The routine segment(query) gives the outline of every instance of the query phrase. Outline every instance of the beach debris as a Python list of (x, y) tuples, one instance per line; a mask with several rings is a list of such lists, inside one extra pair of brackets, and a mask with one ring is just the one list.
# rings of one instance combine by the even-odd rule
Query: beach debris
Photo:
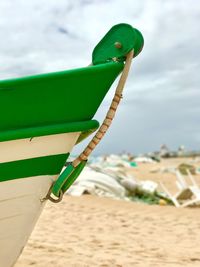
[(138, 187), (138, 183), (134, 180), (129, 178), (126, 178), (121, 181), (121, 185), (131, 194), (135, 194)]
[(154, 194), (155, 194), (156, 191), (158, 187), (158, 184), (152, 181), (147, 180), (145, 181), (141, 181), (138, 186), (141, 191), (145, 193)]
[(118, 180), (104, 173), (102, 173), (89, 167), (85, 167), (85, 168), (73, 185), (69, 189), (67, 193), (70, 195), (77, 196), (86, 193), (97, 195), (111, 196), (115, 198), (119, 198), (120, 199), (125, 198), (126, 191), (124, 187), (118, 182)]
[(180, 157), (185, 155), (186, 149), (185, 151), (185, 146), (184, 145), (180, 145), (178, 149), (178, 156)]
[[(68, 191), (67, 193), (71, 195), (78, 196), (85, 194), (91, 194), (99, 196), (106, 196), (118, 199), (122, 199), (130, 201), (144, 202), (150, 204), (157, 204), (161, 205), (172, 204), (178, 207), (183, 206), (191, 205), (198, 202), (200, 198), (199, 188), (193, 177), (193, 174), (198, 173), (198, 168), (193, 166), (195, 165), (183, 163), (177, 166), (157, 167), (157, 162), (149, 156), (140, 156), (135, 158), (129, 154), (125, 154), (115, 155), (114, 154), (95, 157), (91, 158), (86, 168)], [(145, 180), (138, 179), (134, 176), (137, 172), (132, 172), (133, 168), (137, 168), (142, 164), (147, 164), (145, 163), (156, 164), (150, 171), (152, 173), (171, 173), (176, 175), (176, 181), (177, 191), (175, 195), (169, 192), (165, 185), (161, 184), (163, 192), (159, 191), (158, 184), (153, 181), (144, 179)], [(187, 175), (185, 179), (182, 175)], [(188, 185), (187, 180), (191, 183)]]
[(149, 157), (146, 157), (142, 156), (140, 157), (136, 157), (134, 160), (135, 162), (140, 163), (156, 163), (156, 161)]
[(170, 157), (170, 149), (166, 146), (168, 145), (162, 144), (160, 147), (160, 154), (159, 152), (160, 156), (160, 157), (164, 157), (165, 158)]
[[(162, 144), (160, 147), (160, 150), (158, 151), (151, 152), (147, 154), (149, 156), (151, 155), (152, 158), (156, 160), (156, 157), (159, 161), (159, 159), (166, 158), (185, 158), (185, 157), (189, 158), (193, 158), (200, 157), (200, 151), (196, 150), (198, 151), (186, 150), (186, 149), (184, 145), (180, 145), (177, 149), (178, 150), (170, 150), (166, 144)], [(146, 154), (144, 155), (146, 156)]]
[(156, 168), (158, 167), (155, 168), (153, 168), (149, 171), (152, 173), (176, 173), (176, 167), (172, 166), (168, 167), (162, 167)]
[(124, 154), (120, 155), (110, 154), (112, 155), (106, 155), (98, 157), (92, 158), (89, 163), (94, 166), (101, 168), (106, 167), (126, 167), (128, 168), (133, 167), (137, 167), (138, 165), (136, 161), (135, 160), (134, 161), (132, 156), (128, 154)]
[(156, 154), (153, 154), (153, 153), (148, 156), (153, 160), (157, 162), (160, 162), (161, 160), (161, 159), (160, 155)]
[(169, 202), (162, 198), (160, 199), (159, 200), (159, 204), (160, 206), (164, 206), (168, 205)]
[(111, 166), (101, 167), (96, 161), (85, 168), (73, 185), (71, 186), (67, 192), (67, 194), (75, 196), (79, 196), (85, 194), (90, 194), (100, 196), (106, 196), (111, 197), (117, 199), (121, 199), (129, 201), (144, 202), (150, 204), (159, 204), (160, 199), (167, 199), (167, 197), (162, 194), (157, 192), (158, 184), (150, 180), (142, 181), (137, 180), (134, 176), (126, 171), (126, 169), (118, 166)]
[(189, 170), (191, 174), (195, 175), (196, 173), (196, 167), (195, 167), (192, 165), (185, 163), (183, 163), (178, 166), (178, 170), (179, 170), (181, 174), (186, 175), (187, 175), (187, 170)]
[(199, 205), (200, 203), (200, 189), (197, 183), (191, 173), (189, 169), (186, 169), (186, 172), (190, 181), (190, 185), (187, 181), (183, 175), (178, 170), (176, 173), (177, 181), (176, 179), (176, 184), (178, 188), (178, 191), (174, 194), (171, 193), (166, 187), (163, 183), (160, 183), (161, 186), (168, 197), (176, 207), (186, 207), (190, 206)]
[(189, 174), (186, 172), (189, 170), (191, 174), (195, 175), (198, 171), (198, 170), (199, 169), (194, 166), (189, 164), (183, 163), (179, 165), (178, 166), (178, 167), (173, 166), (163, 167), (158, 167), (160, 168), (156, 167), (151, 169), (150, 172), (153, 173), (172, 173), (176, 174), (177, 170), (182, 174), (185, 175)]
[(190, 162), (191, 164), (195, 164), (200, 163), (200, 157), (194, 157)]

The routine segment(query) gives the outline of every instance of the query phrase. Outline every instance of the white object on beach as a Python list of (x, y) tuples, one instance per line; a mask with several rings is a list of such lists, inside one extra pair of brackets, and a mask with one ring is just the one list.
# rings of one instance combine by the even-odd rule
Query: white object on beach
[(87, 192), (93, 194), (102, 195), (103, 193), (111, 195), (114, 197), (121, 198), (125, 197), (125, 189), (118, 183), (116, 179), (110, 176), (100, 172), (98, 172), (88, 167), (85, 167), (85, 168), (82, 172), (78, 178), (68, 191), (67, 193), (71, 195), (81, 195), (85, 192)]
[(154, 163), (156, 162), (152, 159), (147, 157), (138, 157), (134, 159), (135, 162), (140, 163)]
[(140, 191), (141, 189), (142, 191), (147, 193), (154, 194), (158, 186), (159, 185), (155, 182), (147, 180), (148, 181), (141, 181), (139, 184)]
[(138, 187), (138, 184), (134, 179), (126, 178), (122, 180), (121, 183), (126, 190), (127, 190), (131, 193), (135, 193)]
[(200, 204), (200, 189), (194, 178), (190, 172), (191, 171), (187, 170), (188, 176), (191, 181), (192, 185), (189, 185), (186, 181), (186, 180), (181, 174), (178, 170), (176, 173), (177, 178), (176, 183), (176, 184), (179, 190), (179, 191), (174, 195), (171, 193), (169, 191), (163, 183), (160, 183), (160, 184), (164, 191), (171, 200), (176, 207), (186, 207), (194, 205)]

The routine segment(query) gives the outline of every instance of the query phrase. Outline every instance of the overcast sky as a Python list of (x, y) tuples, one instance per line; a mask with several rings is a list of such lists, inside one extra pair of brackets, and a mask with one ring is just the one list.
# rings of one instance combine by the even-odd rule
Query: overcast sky
[[(84, 66), (91, 62), (91, 53), (95, 45), (110, 28), (115, 24), (123, 22), (128, 23), (142, 31), (145, 41), (143, 52), (134, 61), (122, 103), (115, 120), (104, 140), (99, 146), (96, 153), (106, 153), (126, 151), (137, 153), (158, 150), (161, 144), (166, 143), (171, 149), (175, 149), (180, 145), (184, 145), (188, 149), (200, 150), (200, 77), (199, 73), (200, 67), (200, 40), (199, 36), (200, 28), (200, 1), (196, 0), (179, 1), (169, 0), (128, 0), (124, 1), (118, 0), (31, 0), (0, 0), (0, 75), (1, 79)], [(102, 109), (96, 114), (96, 118), (101, 121), (111, 98), (110, 93), (105, 100)]]

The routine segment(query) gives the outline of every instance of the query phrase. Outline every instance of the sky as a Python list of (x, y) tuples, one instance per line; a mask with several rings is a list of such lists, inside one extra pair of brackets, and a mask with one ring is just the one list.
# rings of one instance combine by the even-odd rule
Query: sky
[[(129, 152), (135, 154), (159, 150), (161, 144), (165, 144), (173, 150), (177, 149), (180, 145), (184, 145), (187, 150), (200, 150), (200, 77), (199, 73), (200, 67), (200, 55), (199, 51), (200, 43), (199, 33), (200, 29), (200, 1), (196, 0), (179, 1), (169, 0), (128, 0), (124, 1), (118, 0), (28, 0), (0, 0), (0, 79), (69, 69), (88, 65), (91, 61), (91, 54), (94, 47), (108, 30), (114, 25), (122, 22), (130, 24), (142, 32), (145, 42), (143, 52), (134, 60), (123, 98), (115, 119), (112, 125), (101, 144), (96, 149), (95, 154)], [(114, 91), (114, 86), (95, 116), (98, 121), (102, 122)], [(74, 150), (76, 154), (87, 144), (88, 139)]]

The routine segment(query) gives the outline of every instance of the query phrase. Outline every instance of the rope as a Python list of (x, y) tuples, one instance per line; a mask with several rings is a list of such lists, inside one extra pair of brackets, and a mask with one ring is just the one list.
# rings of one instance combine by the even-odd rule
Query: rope
[(72, 162), (73, 167), (77, 167), (81, 161), (85, 161), (87, 160), (89, 156), (101, 140), (107, 131), (111, 124), (121, 99), (122, 99), (122, 93), (125, 83), (127, 79), (131, 64), (134, 53), (133, 49), (132, 51), (131, 51), (127, 54), (124, 68), (117, 86), (116, 89), (115, 94), (113, 98), (110, 106), (106, 116), (102, 124), (97, 132), (93, 138), (89, 143), (82, 153)]

